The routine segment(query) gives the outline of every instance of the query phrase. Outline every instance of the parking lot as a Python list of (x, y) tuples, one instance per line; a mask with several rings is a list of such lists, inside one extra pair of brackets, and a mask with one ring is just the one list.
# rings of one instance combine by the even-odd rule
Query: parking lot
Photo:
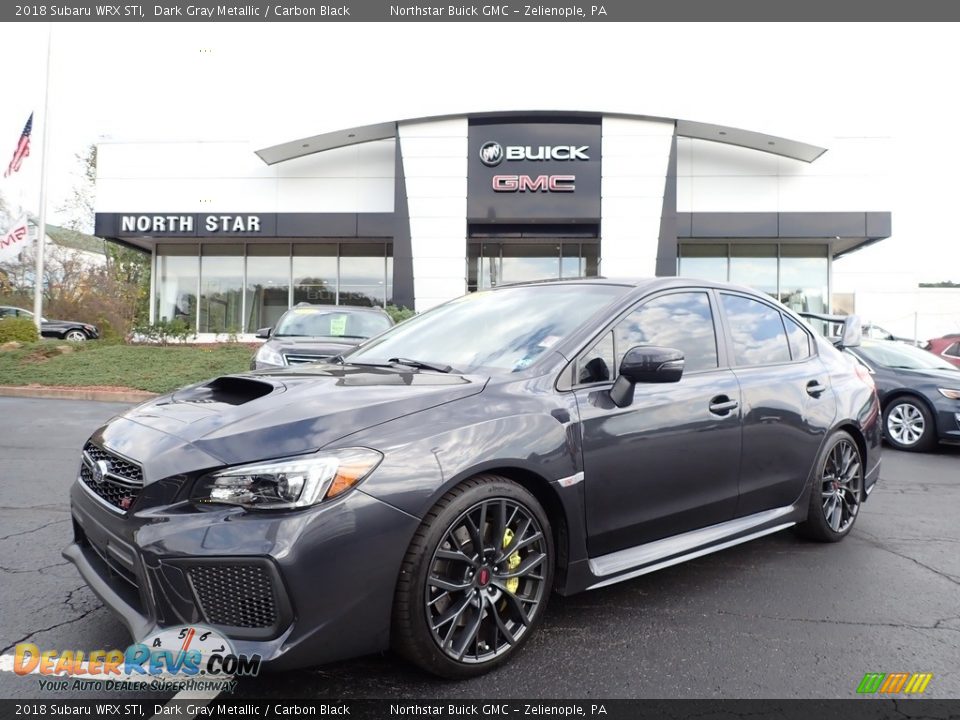
[[(788, 531), (614, 586), (568, 598), (553, 597), (544, 625), (514, 662), (484, 677), (460, 683), (434, 681), (388, 654), (317, 669), (260, 677), (240, 683), (238, 697), (437, 698), (717, 698), (850, 698), (865, 672), (931, 672), (934, 676), (925, 696), (939, 698), (960, 696), (960, 448), (944, 447), (926, 456), (885, 450), (880, 484), (865, 506), (850, 537), (832, 547), (804, 541)], [(132, 640), (59, 554), (71, 535), (67, 497), (84, 439), (99, 424), (125, 407), (108, 403), (0, 398), (0, 654), (9, 656), (16, 642), (29, 641), (44, 649), (125, 648)], [(0, 697), (41, 698), (36, 676), (22, 677), (0, 671)], [(91, 692), (56, 696), (94, 698)]]

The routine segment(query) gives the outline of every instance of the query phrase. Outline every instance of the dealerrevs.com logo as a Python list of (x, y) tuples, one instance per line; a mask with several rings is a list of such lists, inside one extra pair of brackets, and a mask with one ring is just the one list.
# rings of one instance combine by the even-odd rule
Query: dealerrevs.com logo
[(228, 639), (211, 628), (196, 625), (162, 629), (126, 649), (72, 650), (43, 649), (32, 643), (16, 644), (12, 670), (19, 675), (36, 674), (40, 676), (40, 690), (54, 692), (73, 690), (211, 690), (234, 690), (236, 676), (252, 677), (260, 674), (261, 656), (236, 653)]

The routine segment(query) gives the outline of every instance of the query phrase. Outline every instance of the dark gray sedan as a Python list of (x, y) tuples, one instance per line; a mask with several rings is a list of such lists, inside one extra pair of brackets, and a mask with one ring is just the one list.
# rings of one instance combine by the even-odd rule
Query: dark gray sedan
[(939, 441), (960, 442), (960, 369), (927, 351), (898, 342), (870, 340), (864, 340), (860, 346), (847, 350), (874, 375), (883, 413), (885, 437), (892, 446), (906, 451), (927, 451), (936, 446)]
[(735, 286), (667, 278), (630, 283), (595, 279), (511, 286), (464, 296), (398, 325), (336, 362), (221, 377), (150, 401), (105, 424), (87, 441), (71, 496), (74, 538), (64, 554), (139, 640), (166, 628), (201, 623), (230, 638), (237, 653), (258, 654), (272, 668), (312, 665), (392, 648), (424, 669), (449, 678), (479, 674), (509, 659), (538, 628), (552, 592), (570, 594), (626, 580), (793, 526), (818, 541), (835, 542), (848, 535), (880, 472), (880, 409), (871, 376), (769, 297)]

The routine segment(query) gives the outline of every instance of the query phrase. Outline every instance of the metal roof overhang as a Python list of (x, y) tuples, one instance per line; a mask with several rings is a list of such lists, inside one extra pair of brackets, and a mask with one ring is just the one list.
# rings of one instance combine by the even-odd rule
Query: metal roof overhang
[(727, 126), (652, 116), (604, 113), (551, 111), (506, 112), (474, 113), (426, 117), (381, 123), (330, 132), (291, 141), (259, 150), (255, 152), (268, 166), (316, 153), (357, 144), (397, 137), (397, 126), (401, 123), (413, 123), (461, 118), (478, 119), (535, 119), (539, 117), (553, 117), (586, 118), (597, 120), (604, 116), (631, 119), (650, 120), (675, 123), (677, 136), (699, 139), (747, 148), (810, 163), (826, 152), (824, 148), (794, 140)]

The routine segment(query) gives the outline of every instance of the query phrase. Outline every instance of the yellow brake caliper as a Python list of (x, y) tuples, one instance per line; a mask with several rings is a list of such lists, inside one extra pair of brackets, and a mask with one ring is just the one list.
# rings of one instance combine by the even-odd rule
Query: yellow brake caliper
[[(515, 552), (507, 558), (507, 567), (509, 572), (514, 571), (521, 563), (519, 552)], [(504, 585), (511, 594), (515, 594), (519, 585), (519, 578), (509, 578)], [(506, 528), (503, 539), (502, 545), (504, 549), (508, 547), (514, 538), (514, 533), (510, 528)]]

